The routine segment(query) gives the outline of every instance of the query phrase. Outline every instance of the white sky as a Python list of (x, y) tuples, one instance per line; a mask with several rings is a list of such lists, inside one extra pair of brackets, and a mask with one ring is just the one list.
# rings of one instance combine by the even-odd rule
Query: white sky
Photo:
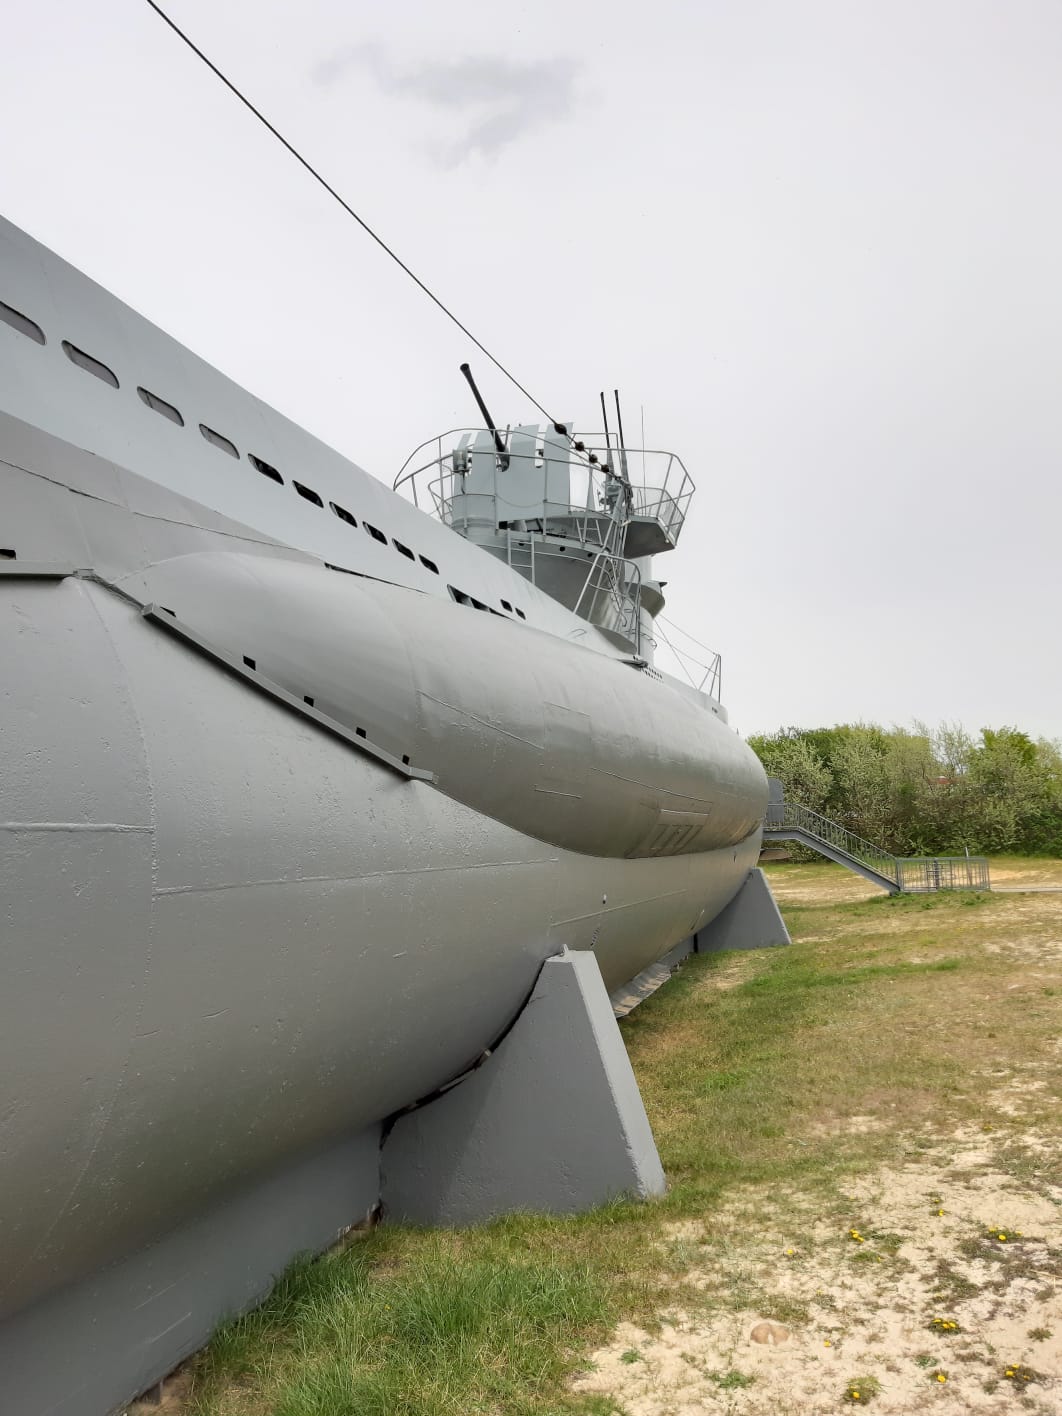
[[(747, 732), (861, 719), (1004, 724), (1062, 737), (1062, 490), (1062, 7), (1054, 0), (657, 0), (652, 5), (561, 0), (373, 0), (171, 0), (171, 14), (556, 416), (593, 424), (598, 389), (621, 388), (630, 436), (644, 403), (648, 444), (680, 452), (700, 488), (679, 551), (656, 562), (669, 587), (667, 615), (724, 653), (724, 694), (734, 723)], [(457, 365), (468, 357), (500, 422), (530, 421), (535, 414), (139, 0), (12, 0), (6, 13), (0, 109), (0, 193), (5, 214), (240, 382), (388, 483), (413, 446), (445, 428), (477, 421)]]

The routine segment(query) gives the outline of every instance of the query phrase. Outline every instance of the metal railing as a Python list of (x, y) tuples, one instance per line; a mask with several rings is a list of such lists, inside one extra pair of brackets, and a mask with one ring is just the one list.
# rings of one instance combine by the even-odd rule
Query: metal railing
[(766, 830), (789, 829), (800, 831), (831, 846), (856, 861), (869, 867), (881, 876), (899, 887), (899, 882), (896, 857), (882, 848), (848, 830), (839, 823), (797, 803), (785, 802), (769, 804), (764, 824)]
[[(620, 633), (632, 643), (636, 652), (641, 652), (641, 573), (638, 565), (602, 546), (597, 549), (579, 589), (569, 604), (574, 614), (602, 628)], [(556, 572), (575, 572), (580, 563), (564, 552), (564, 547), (542, 537), (508, 530), (504, 533), (506, 564), (531, 583), (557, 598)]]
[(631, 516), (653, 518), (660, 522), (672, 542), (677, 543), (695, 487), (681, 463), (674, 459), (682, 474), (678, 483), (677, 494), (673, 495), (666, 485), (674, 469), (669, 465), (664, 472), (665, 487), (655, 488), (632, 485), (632, 499)]
[(989, 866), (986, 857), (976, 856), (956, 857), (897, 858), (898, 884), (901, 891), (912, 893), (923, 893), (941, 890), (991, 890)]
[(641, 574), (638, 565), (602, 548), (595, 556), (581, 592), (573, 608), (574, 613), (603, 628), (610, 629), (622, 635), (632, 643), (637, 654), (641, 652), (641, 621), (640, 608)]
[[(722, 655), (705, 645), (661, 613), (656, 615), (653, 624), (653, 646), (658, 649), (660, 641), (672, 657), (679, 671), (694, 688), (717, 701), (721, 701), (722, 683)], [(693, 644), (708, 657), (704, 660), (675, 642), (667, 630)]]
[(791, 831), (807, 837), (809, 841), (825, 844), (855, 862), (868, 868), (899, 891), (907, 893), (926, 893), (944, 890), (991, 890), (989, 864), (984, 856), (899, 858), (850, 831), (839, 823), (797, 803), (770, 802), (763, 825), (766, 833)]
[[(615, 633), (641, 653), (642, 637), (641, 571), (628, 552), (628, 527), (655, 520), (672, 546), (681, 532), (695, 487), (680, 458), (666, 451), (618, 448), (614, 440), (583, 441), (578, 451), (552, 429), (529, 426), (506, 429), (503, 434), (480, 428), (451, 429), (424, 443), (411, 454), (394, 480), (394, 487), (456, 532), (490, 549), (504, 552), (508, 565), (598, 627)], [(699, 687), (718, 697), (720, 660), (699, 666), (699, 684), (680, 655), (681, 670)], [(573, 542), (591, 558), (584, 582), (572, 584), (567, 570), (576, 560), (568, 553)]]
[[(493, 456), (493, 486), (489, 492), (476, 492), (474, 496), (497, 497), (511, 506), (511, 498), (497, 482), (512, 470), (544, 471), (546, 460), (568, 468), (569, 485), (566, 507), (546, 495), (546, 478), (543, 474), (543, 496), (519, 507), (522, 521), (539, 523), (533, 528), (544, 533), (559, 516), (579, 524), (581, 538), (600, 545), (608, 533), (600, 523), (623, 524), (633, 518), (657, 519), (673, 544), (678, 542), (696, 486), (678, 455), (655, 449), (625, 449), (622, 455), (614, 443), (584, 440), (584, 452), (573, 452), (567, 462), (568, 447), (504, 431), (502, 451), (495, 451), (491, 431), (479, 428), (455, 428), (431, 438), (412, 452), (395, 478), (392, 490), (404, 492), (418, 508), (433, 512), (442, 522), (463, 531), (462, 517), (453, 515), (454, 500), (463, 495), (470, 454)], [(630, 483), (629, 504), (614, 511), (615, 499), (608, 485), (615, 480), (609, 465), (622, 470)], [(431, 455), (421, 461), (421, 454), (430, 450)], [(589, 463), (591, 452), (599, 459)]]

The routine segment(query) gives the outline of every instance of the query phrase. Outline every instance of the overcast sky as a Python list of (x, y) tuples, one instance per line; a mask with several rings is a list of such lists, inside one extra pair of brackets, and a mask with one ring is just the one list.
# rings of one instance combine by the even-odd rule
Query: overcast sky
[[(604, 5), (583, 0), (389, 0), (170, 0), (172, 15), (554, 414), (591, 426), (599, 388), (621, 388), (631, 429), (643, 404), (648, 445), (677, 450), (699, 486), (682, 544), (656, 568), (669, 583), (667, 616), (724, 653), (724, 699), (743, 732), (857, 720), (1007, 724), (1062, 737), (1062, 7), (1057, 0), (662, 0)], [(457, 366), (468, 357), (502, 423), (533, 419), (530, 408), (139, 0), (7, 0), (0, 106), (0, 196), (5, 214), (240, 382), (390, 484), (408, 451), (440, 430), (477, 421)]]

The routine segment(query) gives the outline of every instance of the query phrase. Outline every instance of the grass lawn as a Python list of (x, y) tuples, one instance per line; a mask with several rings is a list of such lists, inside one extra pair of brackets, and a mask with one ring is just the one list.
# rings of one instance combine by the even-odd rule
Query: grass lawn
[[(296, 1266), (262, 1309), (227, 1326), (174, 1383), (165, 1407), (192, 1416), (509, 1416), (530, 1412), (678, 1416), (707, 1411), (792, 1416), (870, 1405), (883, 1414), (911, 1410), (1057, 1413), (1062, 1407), (1062, 1114), (1062, 894), (885, 896), (834, 866), (780, 864), (767, 868), (795, 941), (790, 949), (698, 957), (621, 1024), (669, 1180), (668, 1196), (650, 1205), (619, 1203), (575, 1219), (513, 1218), (462, 1233), (381, 1226), (316, 1262)], [(1062, 862), (996, 862), (1009, 883), (1062, 883)]]

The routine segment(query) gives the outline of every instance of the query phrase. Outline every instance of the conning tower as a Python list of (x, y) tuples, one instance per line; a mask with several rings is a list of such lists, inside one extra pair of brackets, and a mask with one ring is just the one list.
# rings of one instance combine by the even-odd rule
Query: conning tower
[(450, 430), (414, 450), (393, 485), (460, 535), (482, 547), (605, 634), (617, 646), (650, 665), (655, 645), (652, 623), (664, 604), (661, 582), (653, 578), (652, 556), (676, 548), (695, 487), (682, 461), (673, 452), (619, 447), (608, 433), (575, 439), (566, 425), (528, 424), (501, 430), (494, 427)]

